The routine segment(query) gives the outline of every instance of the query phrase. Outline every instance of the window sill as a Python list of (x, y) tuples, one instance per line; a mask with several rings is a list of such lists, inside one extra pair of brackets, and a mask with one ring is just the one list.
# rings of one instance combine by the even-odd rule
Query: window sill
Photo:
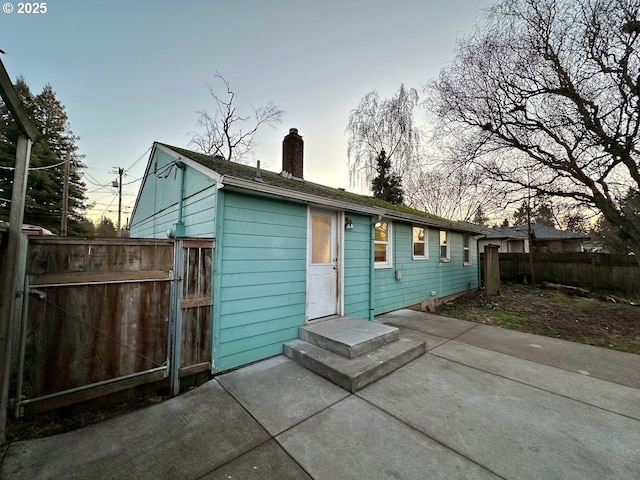
[(393, 265), (385, 263), (383, 264), (376, 264), (374, 265), (374, 269), (392, 269), (393, 267)]

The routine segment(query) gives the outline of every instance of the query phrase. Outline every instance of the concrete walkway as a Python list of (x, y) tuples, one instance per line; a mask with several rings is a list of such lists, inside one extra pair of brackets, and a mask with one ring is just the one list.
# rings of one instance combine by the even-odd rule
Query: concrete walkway
[(377, 319), (401, 328), (401, 335), (427, 342), (427, 354), (353, 395), (280, 356), (220, 376), (205, 385), (163, 403), (66, 434), (2, 447), (1, 479), (94, 478), (177, 479), (434, 479), (640, 479), (640, 356), (632, 355), (402, 309)]

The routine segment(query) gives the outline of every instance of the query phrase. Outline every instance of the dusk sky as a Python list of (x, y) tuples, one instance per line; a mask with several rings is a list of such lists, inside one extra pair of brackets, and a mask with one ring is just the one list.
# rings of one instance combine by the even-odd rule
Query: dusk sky
[(291, 127), (297, 127), (305, 142), (305, 179), (322, 184), (349, 189), (346, 124), (350, 113), (366, 93), (374, 89), (384, 98), (392, 96), (402, 83), (422, 91), (422, 86), (437, 77), (441, 68), (453, 59), (456, 40), (472, 32), (476, 19), (492, 0), (372, 0), (166, 1), (117, 1), (57, 0), (46, 2), (45, 14), (17, 14), (18, 2), (12, 1), (13, 13), (0, 13), (0, 48), (7, 53), (1, 58), (12, 79), (22, 75), (35, 94), (47, 83), (51, 84), (66, 109), (73, 132), (80, 137), (79, 152), (85, 155), (87, 189), (90, 201), (96, 204), (88, 216), (96, 222), (103, 214), (115, 219), (117, 211), (117, 190), (111, 186), (116, 166), (128, 170), (124, 180), (123, 219), (130, 216), (153, 140), (187, 148), (198, 117), (196, 111), (214, 108), (206, 84), (213, 82), (217, 70), (232, 84), (239, 113), (251, 113), (250, 105), (259, 106), (272, 100), (285, 111), (282, 124), (259, 132), (255, 155), (265, 169), (281, 171), (281, 142)]

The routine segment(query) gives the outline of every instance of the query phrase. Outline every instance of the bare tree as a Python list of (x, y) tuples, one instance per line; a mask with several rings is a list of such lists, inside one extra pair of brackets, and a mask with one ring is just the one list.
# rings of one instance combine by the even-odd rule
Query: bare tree
[(391, 162), (391, 174), (402, 177), (403, 172), (412, 167), (418, 160), (421, 134), (418, 128), (414, 126), (414, 109), (418, 104), (418, 95), (416, 89), (406, 89), (403, 84), (391, 99), (382, 100), (375, 90), (366, 94), (356, 109), (351, 111), (346, 129), (348, 136), (348, 166), (351, 185), (359, 183), (369, 186), (376, 173), (376, 161), (381, 152), (385, 152), (387, 160)]
[(406, 173), (403, 178), (405, 193), (405, 198), (407, 205), (445, 218), (464, 221), (472, 221), (479, 209), (486, 216), (491, 216), (499, 212), (506, 201), (506, 192), (500, 190), (477, 168), (462, 168), (454, 162), (442, 160), (430, 165), (422, 163)]
[(270, 100), (266, 105), (254, 108), (251, 115), (242, 116), (236, 112), (236, 106), (234, 105), (235, 93), (231, 88), (230, 84), (220, 73), (216, 72), (215, 78), (224, 85), (224, 92), (221, 96), (212, 84), (207, 85), (210, 94), (214, 101), (215, 107), (212, 113), (206, 110), (198, 111), (199, 117), (196, 125), (200, 131), (190, 132), (192, 136), (190, 144), (195, 146), (197, 150), (208, 155), (219, 155), (229, 161), (245, 162), (247, 155), (255, 145), (254, 137), (259, 128), (265, 124), (273, 127), (281, 122), (281, 117), (284, 112)]
[(441, 119), (443, 131), (460, 147), (458, 158), (462, 165), (476, 165), (492, 178), (509, 183), (515, 187), (597, 208), (609, 222), (623, 230), (640, 253), (640, 222), (637, 217), (626, 215), (620, 205), (626, 191), (640, 189), (638, 138), (640, 123), (640, 5), (637, 0), (504, 0), (488, 12), (486, 23), (471, 36), (459, 43), (457, 57), (453, 63), (443, 69), (438, 80), (431, 85), (432, 99), (431, 106)]

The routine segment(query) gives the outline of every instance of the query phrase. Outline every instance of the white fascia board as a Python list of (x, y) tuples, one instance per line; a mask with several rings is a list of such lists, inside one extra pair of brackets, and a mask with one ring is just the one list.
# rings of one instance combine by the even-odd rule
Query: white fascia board
[(409, 214), (405, 214), (392, 210), (384, 210), (388, 213), (383, 214), (387, 218), (404, 221), (408, 221), (413, 223), (459, 232), (464, 232), (476, 234), (481, 234), (480, 228), (475, 228), (471, 226), (465, 228), (456, 222), (447, 220), (441, 220), (422, 217)]
[(223, 180), (224, 176), (213, 170), (206, 167), (201, 164), (170, 149), (161, 144), (156, 143), (154, 147), (171, 156), (177, 160), (182, 162), (190, 167), (215, 181), (217, 189), (223, 188)]
[(230, 176), (224, 176), (224, 186), (232, 189), (252, 192), (268, 196), (300, 201), (311, 205), (323, 207), (331, 207), (341, 210), (359, 212), (371, 215), (384, 215), (385, 210), (381, 208), (369, 207), (345, 201), (306, 193), (267, 184)]
[(433, 219), (421, 217), (379, 207), (372, 207), (342, 200), (325, 197), (266, 184), (231, 176), (223, 176), (224, 186), (236, 190), (249, 191), (263, 195), (299, 201), (316, 206), (329, 207), (341, 210), (362, 213), (375, 216), (381, 216), (385, 218), (457, 231), (479, 233), (479, 229), (465, 228), (451, 221)]
[(147, 161), (147, 165), (146, 165), (144, 174), (142, 178), (142, 182), (139, 188), (130, 218), (132, 222), (134, 218), (137, 210), (137, 209), (141, 194), (145, 186), (146, 182), (151, 166), (152, 160), (155, 154), (155, 150), (158, 146), (158, 142), (154, 142), (150, 150), (149, 156)]

